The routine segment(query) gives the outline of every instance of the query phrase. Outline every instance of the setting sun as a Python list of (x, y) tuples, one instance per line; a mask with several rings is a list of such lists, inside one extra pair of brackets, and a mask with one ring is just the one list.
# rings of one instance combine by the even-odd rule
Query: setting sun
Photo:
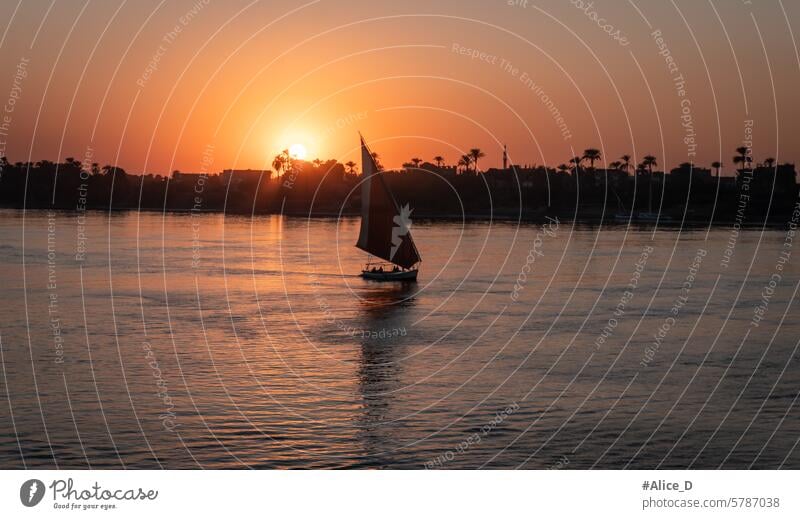
[(306, 147), (302, 144), (297, 143), (291, 145), (289, 149), (289, 153), (291, 157), (297, 159), (301, 160), (305, 160), (307, 156), (307, 151)]

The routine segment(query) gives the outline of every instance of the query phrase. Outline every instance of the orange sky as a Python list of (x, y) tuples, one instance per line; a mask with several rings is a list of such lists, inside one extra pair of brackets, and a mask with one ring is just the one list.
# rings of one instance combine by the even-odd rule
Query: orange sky
[[(638, 157), (650, 153), (669, 166), (691, 159), (704, 164), (720, 158), (730, 169), (732, 150), (744, 140), (746, 121), (752, 120), (754, 157), (796, 162), (800, 124), (800, 66), (790, 30), (800, 30), (800, 4), (765, 0), (752, 7), (735, 1), (599, 1), (581, 10), (579, 0), (443, 1), (281, 1), (259, 2), (218, 0), (98, 2), (29, 0), (0, 3), (3, 24), (0, 99), (6, 106), (2, 148), (11, 161), (72, 157), (120, 165), (132, 172), (200, 171), (204, 155), (214, 157), (211, 169), (268, 167), (275, 152), (299, 141), (313, 157), (357, 160), (357, 129), (362, 131), (390, 168), (416, 156), (427, 160), (440, 153), (452, 164), (467, 148), (480, 147), (487, 153), (481, 167), (501, 164), (501, 143), (507, 143), (514, 162), (559, 164), (587, 147), (598, 147), (610, 161), (627, 152)], [(17, 75), (21, 59), (27, 78)], [(694, 135), (696, 149), (683, 141)], [(16, 98), (10, 113), (6, 99)], [(664, 41), (653, 38), (659, 29)]]

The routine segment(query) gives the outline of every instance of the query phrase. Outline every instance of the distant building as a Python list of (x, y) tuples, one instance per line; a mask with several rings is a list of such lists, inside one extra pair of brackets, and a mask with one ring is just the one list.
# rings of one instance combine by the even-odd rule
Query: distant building
[(444, 177), (449, 177), (457, 175), (457, 168), (454, 166), (438, 166), (429, 162), (423, 162), (419, 167), (419, 169), (435, 173), (440, 175)]
[(786, 195), (794, 195), (797, 189), (796, 180), (797, 175), (794, 164), (780, 164), (775, 166), (758, 165), (753, 171), (753, 177), (751, 187), (754, 191), (764, 194), (772, 193), (777, 196)]
[[(650, 175), (649, 171), (645, 169), (641, 169), (636, 172), (636, 176), (639, 182), (646, 181)], [(665, 173), (661, 171), (653, 171), (652, 173), (653, 183), (663, 183)]]
[(712, 173), (710, 169), (699, 167), (691, 163), (681, 163), (678, 167), (671, 170), (670, 174), (672, 178), (678, 181), (689, 182), (690, 178), (692, 182), (698, 182), (709, 183), (713, 181)]
[(173, 171), (170, 179), (174, 182), (193, 182), (197, 180), (201, 175), (209, 176), (209, 174), (205, 173), (187, 172)]

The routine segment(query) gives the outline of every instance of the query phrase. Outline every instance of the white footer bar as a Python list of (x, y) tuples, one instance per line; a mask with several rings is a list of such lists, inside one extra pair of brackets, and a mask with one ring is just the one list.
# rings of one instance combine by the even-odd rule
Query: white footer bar
[(559, 471), (104, 471), (0, 471), (0, 509), (3, 517), (80, 516), (119, 517), (167, 517), (171, 514), (196, 514), (207, 517), (257, 513), (259, 517), (439, 518), (460, 517), (725, 517), (800, 517), (797, 472), (756, 471)]

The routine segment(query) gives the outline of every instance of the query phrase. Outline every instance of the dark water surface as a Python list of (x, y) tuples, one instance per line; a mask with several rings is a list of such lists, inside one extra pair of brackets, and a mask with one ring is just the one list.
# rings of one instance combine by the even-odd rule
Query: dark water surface
[(353, 248), (359, 220), (169, 215), (151, 213), (88, 214), (84, 221), (69, 213), (2, 211), (0, 215), (0, 344), (0, 468), (198, 468), (321, 468), (325, 467), (570, 468), (800, 468), (798, 394), (798, 267), (785, 231), (752, 229), (736, 234), (729, 228), (680, 230), (615, 227), (577, 227), (566, 221), (543, 230), (541, 224), (416, 222), (413, 231), (424, 260), (418, 285), (379, 284), (355, 277), (365, 256)]

